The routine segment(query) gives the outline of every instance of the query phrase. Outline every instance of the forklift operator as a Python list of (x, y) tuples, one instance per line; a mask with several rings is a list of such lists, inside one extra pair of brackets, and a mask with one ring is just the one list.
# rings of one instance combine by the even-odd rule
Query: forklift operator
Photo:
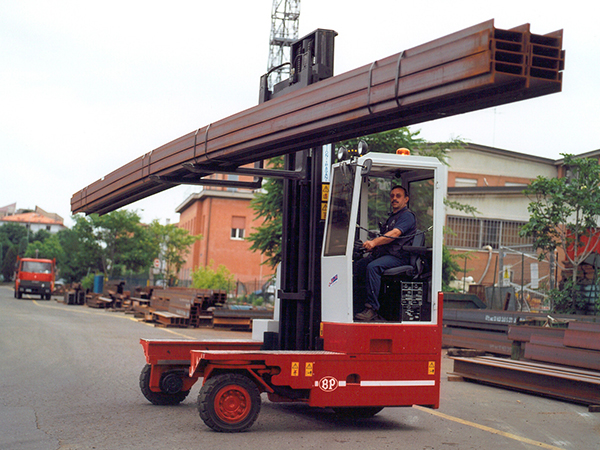
[[(414, 213), (407, 208), (409, 199), (406, 189), (401, 186), (395, 186), (391, 189), (390, 198), (392, 211), (383, 228), (380, 236), (372, 240), (368, 240), (361, 246), (371, 254), (355, 262), (354, 271), (355, 299), (366, 299), (364, 310), (354, 316), (355, 321), (370, 321), (383, 320), (378, 313), (380, 305), (378, 300), (382, 274), (385, 270), (402, 265), (409, 264), (410, 255), (402, 250), (402, 246), (411, 242), (416, 230), (416, 219)], [(400, 238), (407, 235), (405, 239)]]

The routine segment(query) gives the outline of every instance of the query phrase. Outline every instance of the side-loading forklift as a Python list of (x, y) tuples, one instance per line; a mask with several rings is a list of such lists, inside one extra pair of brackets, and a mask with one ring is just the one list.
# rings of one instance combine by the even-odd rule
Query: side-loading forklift
[[(532, 34), (528, 23), (509, 30), (496, 29), (491, 20), (408, 50), (333, 78), (333, 30), (318, 30), (292, 44), (290, 55), (291, 77), (269, 88), (267, 73), (260, 79), (260, 105), (199, 129), (143, 155), (76, 193), (71, 200), (72, 212), (106, 213), (180, 183), (260, 189), (262, 177), (282, 177), (284, 189), (282, 254), (274, 319), (253, 322), (253, 339), (243, 341), (141, 340), (147, 363), (140, 376), (140, 388), (147, 399), (155, 404), (178, 404), (186, 398), (195, 382), (203, 378), (197, 407), (207, 426), (218, 431), (245, 431), (255, 422), (263, 393), (273, 402), (300, 402), (311, 406), (332, 408), (341, 415), (372, 416), (384, 407), (418, 405), (439, 407), (442, 324), (441, 264), (447, 168), (435, 158), (368, 152), (360, 144), (353, 155), (339, 147), (336, 164), (328, 143), (561, 91), (564, 62), (561, 30), (544, 35)], [(405, 187), (418, 229), (402, 249), (411, 255), (409, 263), (383, 272), (378, 322), (354, 323), (354, 314), (362, 309), (365, 300), (354, 296), (353, 264), (363, 256), (360, 243), (377, 231), (377, 220), (384, 220), (391, 186)], [(262, 161), (285, 154), (283, 170), (264, 169)], [(252, 182), (209, 178), (216, 173), (255, 176)]]
[[(184, 400), (198, 379), (203, 379), (198, 399), (198, 410), (206, 425), (216, 431), (235, 432), (246, 430), (255, 422), (260, 410), (262, 393), (266, 393), (270, 402), (299, 402), (315, 407), (332, 408), (339, 414), (364, 417), (373, 416), (385, 407), (419, 405), (439, 407), (442, 323), (441, 265), (446, 167), (435, 158), (396, 154), (369, 153), (362, 142), (356, 149), (337, 148), (335, 165), (332, 145), (286, 154), (283, 170), (256, 169), (256, 174), (283, 178), (283, 215), (282, 260), (278, 272), (278, 290), (273, 320), (254, 320), (252, 339), (235, 341), (141, 340), (147, 363), (140, 376), (140, 387), (146, 398), (154, 404), (177, 404)], [(410, 264), (390, 269), (383, 274), (380, 297), (382, 321), (356, 324), (353, 318), (365, 300), (353, 296), (353, 263), (364, 256), (360, 243), (379, 231), (377, 224), (389, 211), (389, 191), (396, 185), (404, 186), (410, 198), (409, 206), (416, 216), (418, 229), (414, 236), (403, 236), (414, 245), (403, 247), (411, 256)], [(293, 77), (269, 91), (265, 75), (261, 80), (261, 103), (333, 75), (333, 30), (317, 30), (292, 46)]]
[[(311, 406), (333, 408), (340, 414), (370, 416), (389, 406), (427, 405), (437, 409), (439, 402), (442, 324), (441, 277), (442, 229), (444, 221), (443, 197), (446, 189), (446, 169), (436, 158), (372, 153), (335, 163), (331, 172), (322, 163), (323, 149), (302, 154), (302, 163), (310, 167), (311, 177), (286, 184), (283, 257), (279, 277), (280, 286), (274, 320), (255, 321), (252, 341), (183, 341), (141, 340), (148, 364), (140, 377), (141, 392), (152, 402), (158, 404), (176, 404), (183, 400), (198, 379), (204, 378), (197, 403), (200, 415), (207, 425), (216, 431), (242, 431), (254, 424), (260, 409), (261, 393), (266, 392), (271, 402), (302, 402)], [(382, 321), (374, 323), (354, 323), (353, 318), (361, 299), (353, 299), (353, 259), (362, 257), (359, 243), (377, 230), (377, 221), (389, 206), (388, 194), (392, 185), (402, 185), (409, 193), (411, 208), (417, 217), (421, 245), (404, 248), (412, 255), (410, 265), (391, 269), (391, 274), (384, 273), (380, 297)], [(328, 198), (325, 212), (323, 198)]]

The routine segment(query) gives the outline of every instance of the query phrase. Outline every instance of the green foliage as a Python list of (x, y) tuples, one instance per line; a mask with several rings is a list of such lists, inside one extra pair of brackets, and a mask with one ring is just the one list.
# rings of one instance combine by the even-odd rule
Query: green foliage
[(412, 151), (418, 148), (425, 147), (427, 141), (419, 137), (420, 131), (418, 130), (414, 132), (407, 127), (396, 129), (374, 134), (367, 136), (348, 140), (340, 142), (339, 144), (349, 149), (356, 149), (361, 140), (368, 144), (370, 152), (387, 153), (395, 153), (398, 148), (407, 148)]
[[(251, 203), (257, 217), (262, 217), (264, 221), (262, 225), (256, 228), (246, 239), (252, 243), (249, 250), (258, 251), (266, 257), (264, 264), (268, 264), (272, 267), (276, 267), (281, 260), (282, 218), (283, 196), (283, 181), (280, 179), (269, 178), (263, 185), (263, 192), (258, 193), (254, 198)], [(279, 169), (283, 168), (283, 157), (279, 157), (270, 159), (269, 168), (274, 169)]]
[(22, 241), (27, 239), (28, 234), (27, 229), (23, 226), (19, 224), (8, 222), (0, 227), (0, 241), (7, 242), (14, 246), (19, 246)]
[[(192, 244), (202, 237), (200, 236), (191, 236), (188, 231), (173, 224), (162, 225), (155, 219), (148, 228), (147, 245), (153, 248), (159, 248), (161, 258), (165, 261), (165, 271), (162, 275), (164, 279), (169, 280), (169, 285), (175, 280), (179, 271), (186, 260), (185, 258), (189, 251)], [(159, 256), (158, 252), (155, 256)]]
[(81, 279), (81, 285), (82, 289), (87, 290), (92, 290), (94, 285), (94, 282), (96, 274), (94, 273), (89, 273)]
[(450, 287), (450, 283), (456, 279), (456, 274), (460, 272), (461, 268), (457, 261), (457, 256), (452, 254), (451, 250), (447, 246), (443, 246), (442, 253), (442, 292), (450, 292), (456, 290)]
[(28, 246), (24, 256), (32, 258), (40, 258), (55, 259), (58, 261), (64, 259), (64, 251), (57, 235), (50, 235), (48, 232), (47, 236), (42, 235), (42, 240), (36, 240), (30, 243)]
[(9, 246), (4, 256), (1, 268), (1, 273), (5, 281), (12, 280), (15, 271), (17, 259), (17, 246)]
[(60, 278), (62, 278), (68, 283), (79, 282), (89, 272), (99, 271), (102, 266), (99, 253), (95, 251), (96, 247), (86, 239), (88, 237), (80, 233), (80, 228), (77, 223), (72, 229), (63, 229), (56, 235), (63, 250), (61, 255), (57, 259), (57, 264)]
[(75, 228), (81, 245), (80, 250), (88, 252), (91, 259), (88, 264), (99, 259), (101, 263), (101, 272), (108, 274), (109, 278), (121, 276), (124, 272), (132, 272), (136, 273), (143, 269), (149, 268), (153, 259), (158, 253), (158, 243), (149, 237), (148, 229), (140, 223), (140, 218), (135, 212), (124, 210), (117, 210), (102, 216), (94, 214), (84, 217), (77, 215)]
[(213, 267), (215, 262), (211, 260), (209, 266), (200, 267), (192, 273), (192, 287), (198, 289), (212, 289), (225, 290), (229, 292), (233, 291), (235, 287), (235, 279), (233, 274), (222, 264), (218, 266), (216, 270)]
[[(587, 286), (581, 285), (578, 286), (572, 279), (568, 279), (558, 288), (551, 289), (548, 293), (548, 298), (552, 307), (552, 312), (562, 314), (572, 314), (585, 311), (589, 303), (589, 297), (581, 290)], [(594, 294), (598, 292), (598, 286), (592, 285)], [(596, 306), (600, 301), (596, 298)]]
[(590, 244), (592, 236), (597, 235), (598, 219), (600, 212), (600, 167), (596, 159), (578, 158), (569, 154), (563, 154), (565, 166), (569, 173), (563, 178), (553, 178), (537, 177), (525, 190), (531, 201), (528, 207), (530, 214), (530, 221), (520, 230), (520, 235), (533, 238), (535, 247), (541, 250), (539, 258), (543, 258), (558, 248), (562, 249), (573, 268), (572, 282), (567, 287), (571, 297), (576, 299), (577, 291), (578, 266), (595, 250)]

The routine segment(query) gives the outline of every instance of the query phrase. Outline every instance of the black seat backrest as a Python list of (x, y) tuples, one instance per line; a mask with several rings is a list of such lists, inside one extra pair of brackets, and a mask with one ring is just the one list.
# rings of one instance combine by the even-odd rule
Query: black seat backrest
[[(411, 252), (410, 257), (410, 263), (407, 265), (399, 266), (388, 269), (383, 272), (383, 276), (391, 276), (400, 275), (416, 277), (420, 275), (423, 269), (423, 263), (421, 259), (421, 252)], [(425, 247), (425, 233), (417, 230), (412, 240), (412, 244), (409, 246), (416, 247)]]

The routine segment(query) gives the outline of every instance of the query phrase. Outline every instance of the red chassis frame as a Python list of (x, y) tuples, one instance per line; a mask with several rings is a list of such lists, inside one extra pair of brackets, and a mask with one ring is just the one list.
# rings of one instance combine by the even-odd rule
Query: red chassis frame
[(403, 323), (322, 323), (323, 351), (260, 351), (261, 342), (253, 341), (203, 341), (141, 340), (147, 361), (151, 366), (150, 389), (158, 393), (161, 374), (174, 369), (186, 369), (188, 374), (184, 379), (183, 390), (189, 390), (200, 377), (204, 383), (214, 375), (226, 372), (243, 373), (251, 378), (261, 392), (267, 392), (272, 402), (300, 401), (316, 407), (377, 407), (422, 405), (439, 408), (442, 334), (442, 293), (439, 294), (437, 324)]

